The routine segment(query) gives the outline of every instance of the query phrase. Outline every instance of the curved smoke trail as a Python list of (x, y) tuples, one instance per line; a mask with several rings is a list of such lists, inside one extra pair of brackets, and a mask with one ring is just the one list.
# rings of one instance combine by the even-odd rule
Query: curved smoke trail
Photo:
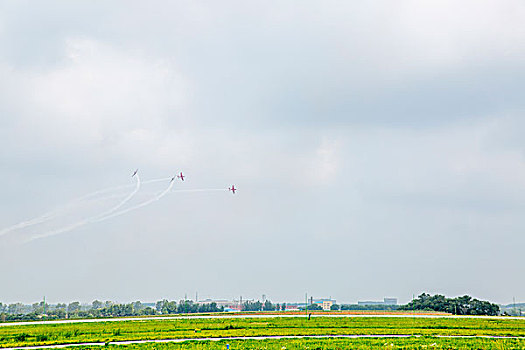
[(174, 184), (174, 181), (171, 181), (168, 187), (163, 191), (158, 194), (154, 197), (144, 202), (138, 204), (129, 208), (113, 213), (97, 219), (92, 222), (99, 222), (118, 216), (122, 215), (128, 212), (132, 211), (150, 204), (159, 200), (163, 197), (168, 193), (169, 193), (172, 188)]
[[(89, 223), (96, 222), (119, 209), (135, 196), (135, 194), (139, 191), (141, 184), (140, 178), (138, 174), (136, 174), (137, 182), (134, 190), (120, 202), (115, 206), (102, 213), (90, 218), (84, 219), (80, 221), (65, 227), (38, 235), (32, 237), (25, 242), (32, 241), (36, 239), (47, 237), (70, 231), (74, 229), (85, 225)], [(153, 182), (151, 180), (146, 182)]]
[[(0, 236), (7, 234), (13, 231), (27, 227), (32, 226), (39, 224), (44, 223), (53, 219), (58, 216), (69, 207), (77, 203), (88, 200), (101, 194), (128, 188), (134, 185), (122, 185), (120, 186), (116, 186), (100, 190), (84, 195), (69, 202), (70, 203), (62, 207), (46, 213), (42, 215), (32, 219), (24, 221), (0, 230)], [(159, 182), (168, 180), (171, 178), (160, 178), (158, 179), (154, 179), (143, 182), (143, 184)], [(124, 204), (120, 204), (117, 209), (112, 210), (117, 210)]]
[(99, 217), (102, 217), (110, 214), (119, 209), (130, 200), (132, 199), (139, 190), (141, 185), (139, 174), (138, 173), (134, 176), (136, 176), (137, 180), (136, 186), (133, 192), (132, 192), (126, 197), (118, 204), (115, 207), (111, 208), (105, 212), (91, 219), (87, 219), (90, 221), (95, 220)]
[[(171, 190), (174, 184), (174, 181), (171, 181), (168, 187), (163, 191), (159, 193), (154, 197), (148, 200), (126, 209), (120, 211), (114, 212), (117, 210), (129, 200), (133, 196), (129, 195), (127, 200), (123, 200), (120, 204), (113, 208), (103, 213), (98, 215), (81, 221), (57, 230), (50, 231), (39, 235), (34, 236), (25, 241), (25, 243), (33, 241), (42, 238), (48, 237), (59, 234), (67, 232), (87, 224), (101, 222), (114, 217), (119, 216), (150, 204), (161, 199), (163, 197)], [(132, 194), (134, 195), (138, 189)], [(159, 179), (153, 181), (159, 181)], [(152, 182), (151, 180), (147, 182)]]

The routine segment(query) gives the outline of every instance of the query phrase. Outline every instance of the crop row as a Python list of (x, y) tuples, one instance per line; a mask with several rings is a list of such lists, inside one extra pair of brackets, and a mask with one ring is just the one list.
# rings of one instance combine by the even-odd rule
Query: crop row
[(153, 320), (140, 321), (136, 320), (108, 322), (44, 324), (0, 327), (0, 347), (27, 346), (34, 345), (137, 340), (219, 337), (258, 336), (295, 335), (348, 335), (352, 334), (371, 335), (392, 334), (433, 336), (434, 335), (456, 335), (469, 336), (476, 335), (499, 336), (525, 336), (525, 320), (508, 319), (432, 318), (349, 317), (341, 318), (315, 317), (310, 320), (298, 318), (252, 318), (238, 319), (228, 318)]
[[(225, 349), (236, 350), (240, 349), (263, 350), (297, 350), (301, 349), (326, 350), (354, 349), (355, 350), (376, 349), (435, 350), (449, 349), (466, 350), (478, 349), (491, 350), (520, 350), (525, 348), (525, 339), (497, 339), (475, 338), (457, 338), (453, 339), (430, 337), (411, 337), (409, 338), (371, 338), (349, 339), (334, 338), (312, 339), (274, 339), (254, 340), (250, 339), (244, 340), (200, 341), (190, 341), (179, 343), (148, 343), (124, 345), (111, 345), (104, 347), (109, 350), (210, 350)], [(89, 346), (80, 348), (101, 350), (102, 346)]]

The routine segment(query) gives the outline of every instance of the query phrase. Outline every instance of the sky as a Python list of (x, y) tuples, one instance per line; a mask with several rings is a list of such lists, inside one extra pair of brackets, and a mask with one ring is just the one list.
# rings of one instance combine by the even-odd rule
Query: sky
[[(36, 302), (44, 296), (51, 302), (110, 300), (121, 302), (190, 298), (261, 299), (263, 295), (275, 302), (304, 300), (305, 293), (314, 297), (333, 297), (340, 303), (396, 297), (403, 303), (423, 292), (457, 296), (466, 294), (499, 303), (525, 300), (525, 98), (525, 3), (519, 0), (345, 1), (48, 1), (5, 1), (0, 2), (0, 302)], [(186, 181), (175, 181), (165, 194), (171, 177), (182, 170)], [(141, 184), (129, 176), (138, 167)], [(234, 196), (227, 188), (233, 184), (239, 189)]]

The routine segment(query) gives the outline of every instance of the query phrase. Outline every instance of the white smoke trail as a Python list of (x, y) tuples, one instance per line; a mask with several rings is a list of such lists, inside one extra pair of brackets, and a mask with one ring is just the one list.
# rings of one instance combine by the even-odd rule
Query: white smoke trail
[(171, 181), (167, 189), (166, 189), (158, 194), (154, 197), (144, 202), (138, 204), (129, 208), (127, 208), (118, 212), (113, 213), (97, 219), (93, 222), (99, 222), (118, 216), (122, 215), (129, 212), (140, 208), (150, 204), (159, 200), (163, 197), (168, 193), (170, 192), (174, 184), (174, 181)]
[(91, 219), (87, 219), (90, 221), (95, 220), (100, 217), (103, 217), (112, 213), (119, 209), (130, 200), (132, 199), (139, 190), (141, 185), (139, 174), (138, 173), (134, 176), (136, 176), (137, 180), (136, 186), (133, 192), (132, 192), (126, 197), (118, 204), (115, 207), (111, 208), (105, 212)]
[(6, 228), (0, 230), (0, 236), (7, 234), (10, 232), (26, 227), (34, 225), (48, 221), (57, 216), (59, 211), (55, 211), (49, 212), (38, 217), (33, 219), (24, 221)]
[(134, 190), (120, 202), (115, 206), (102, 213), (90, 218), (84, 219), (68, 226), (41, 234), (32, 237), (25, 242), (28, 242), (40, 238), (51, 236), (70, 231), (74, 229), (85, 225), (92, 222), (96, 222), (100, 219), (114, 212), (119, 209), (135, 196), (135, 194), (139, 191), (141, 184), (140, 178), (138, 174), (136, 174), (137, 182)]
[(174, 181), (171, 181), (168, 188), (158, 194), (154, 197), (148, 200), (126, 209), (116, 212), (114, 212), (124, 205), (138, 190), (138, 187), (133, 194), (127, 197), (127, 200), (123, 200), (120, 204), (113, 208), (103, 213), (87, 219), (78, 222), (62, 228), (44, 233), (39, 235), (34, 236), (25, 241), (25, 243), (33, 241), (42, 238), (48, 237), (67, 232), (90, 223), (101, 222), (114, 217), (122, 215), (128, 212), (132, 211), (150, 204), (160, 199), (166, 195), (172, 188), (174, 184)]
[[(11, 232), (17, 230), (27, 227), (47, 222), (55, 218), (70, 207), (77, 203), (85, 201), (102, 194), (115, 191), (125, 189), (135, 185), (122, 185), (120, 186), (116, 186), (96, 191), (82, 196), (71, 201), (66, 205), (37, 217), (32, 219), (23, 221), (14, 225), (10, 226), (0, 230), (0, 237)], [(142, 182), (145, 184), (165, 181), (171, 178), (160, 178), (158, 179), (154, 179)], [(123, 204), (118, 207), (120, 208)]]

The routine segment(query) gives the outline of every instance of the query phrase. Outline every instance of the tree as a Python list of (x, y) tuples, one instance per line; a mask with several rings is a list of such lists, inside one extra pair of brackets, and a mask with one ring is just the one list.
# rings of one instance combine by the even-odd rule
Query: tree
[(340, 308), (341, 307), (337, 304), (332, 304), (330, 308), (330, 310), (339, 310)]
[(193, 301), (189, 300), (186, 300), (182, 301), (182, 299), (179, 303), (178, 307), (176, 307), (175, 312), (181, 313), (194, 313), (198, 312), (198, 305), (194, 304)]
[(11, 314), (22, 314), (24, 309), (24, 305), (20, 303), (16, 303), (14, 304), (10, 304), (8, 307), (8, 313)]
[(159, 313), (164, 314), (162, 313), (167, 313), (167, 310), (166, 305), (168, 302), (165, 298), (164, 300), (156, 302), (156, 311)]
[(104, 305), (101, 301), (97, 300), (94, 300), (92, 303), (92, 309), (98, 310), (96, 309), (101, 309), (105, 306)]
[(261, 311), (262, 307), (262, 303), (259, 301), (255, 302), (247, 301), (243, 304), (242, 310), (245, 311)]
[(35, 314), (43, 314), (45, 309), (49, 310), (49, 305), (45, 304), (45, 306), (43, 300), (42, 302), (34, 303), (33, 303), (31, 308), (31, 312)]
[(436, 295), (432, 296), (426, 293), (422, 293), (417, 299), (413, 300), (407, 304), (399, 307), (398, 310), (430, 310), (462, 315), (497, 315), (500, 310), (498, 305), (486, 301), (482, 301), (475, 299), (470, 296), (466, 295), (454, 298), (447, 298), (442, 295)]
[(143, 309), (142, 308), (141, 313), (143, 315), (155, 315), (155, 311), (154, 309), (150, 307), (147, 307)]
[[(313, 311), (321, 311), (323, 310), (321, 306), (317, 304), (310, 304), (307, 306), (308, 310)], [(301, 310), (305, 310), (306, 308), (307, 307), (302, 307)]]
[(263, 306), (263, 311), (273, 311), (275, 310), (275, 306), (268, 300), (266, 300)]
[(282, 303), (281, 305), (281, 309), (282, 311), (286, 311), (286, 303)]
[(137, 313), (141, 311), (144, 307), (140, 301), (135, 301), (132, 305), (134, 313)]
[(80, 303), (78, 302), (73, 302), (68, 305), (68, 313), (74, 313), (80, 311)]

